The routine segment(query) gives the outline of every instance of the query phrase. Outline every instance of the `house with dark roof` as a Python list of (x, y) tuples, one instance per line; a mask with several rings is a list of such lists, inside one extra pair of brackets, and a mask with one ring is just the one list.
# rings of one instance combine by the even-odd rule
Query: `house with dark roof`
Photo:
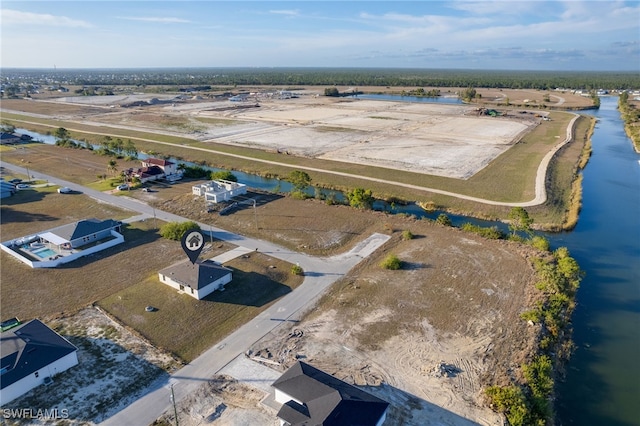
[(0, 132), (0, 144), (13, 144), (21, 142), (21, 140), (20, 136), (12, 133), (4, 132)]
[(232, 281), (232, 270), (220, 265), (210, 259), (193, 263), (189, 261), (182, 261), (159, 271), (159, 279), (162, 283), (166, 284), (199, 300), (202, 299), (216, 290), (224, 290), (224, 285)]
[(78, 364), (77, 348), (67, 340), (58, 334), (39, 320), (35, 319), (20, 326), (11, 329), (0, 334), (0, 405), (4, 405), (36, 387), (45, 383), (54, 376)]
[(306, 363), (299, 361), (291, 367), (276, 381), (272, 385), (275, 389), (275, 401), (282, 404), (277, 416), (280, 420), (281, 426), (312, 426), (319, 425), (328, 426), (332, 425), (349, 426), (379, 426), (384, 423), (389, 403), (330, 375)]
[(15, 185), (6, 181), (2, 180), (1, 182), (0, 180), (0, 198), (6, 198), (11, 196), (15, 194), (17, 190), (16, 189)]
[(111, 236), (111, 231), (121, 232), (122, 222), (111, 219), (103, 220), (92, 218), (65, 225), (50, 230), (47, 232), (38, 235), (48, 241), (57, 245), (66, 245), (70, 248), (75, 248), (83, 246), (104, 238)]

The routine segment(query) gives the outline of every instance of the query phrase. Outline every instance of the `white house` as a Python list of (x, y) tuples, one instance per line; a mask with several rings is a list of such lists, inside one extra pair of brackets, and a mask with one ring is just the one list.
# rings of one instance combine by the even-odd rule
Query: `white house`
[(1, 333), (0, 342), (1, 363), (0, 368), (0, 407), (49, 380), (55, 375), (64, 371), (78, 364), (77, 349), (74, 345), (37, 319), (35, 319), (24, 324)]
[(332, 376), (306, 363), (299, 361), (291, 367), (276, 381), (272, 385), (275, 389), (275, 401), (282, 404), (277, 416), (280, 420), (281, 426), (308, 425), (325, 425), (330, 424), (341, 425), (380, 426), (384, 423), (389, 403)]
[(166, 175), (176, 174), (178, 171), (176, 163), (164, 159), (148, 158), (141, 161), (143, 167), (148, 167), (157, 166), (161, 168)]
[(214, 291), (219, 289), (224, 290), (223, 286), (232, 281), (232, 270), (222, 266), (211, 260), (206, 260), (202, 261), (196, 261), (195, 265), (188, 261), (183, 261), (159, 271), (159, 277), (160, 281), (199, 300), (202, 299)]
[(227, 201), (236, 196), (243, 195), (247, 193), (247, 185), (226, 180), (214, 180), (203, 184), (192, 186), (192, 194), (205, 197), (205, 201), (209, 201), (214, 203), (218, 203), (223, 201)]
[(73, 261), (81, 257), (93, 254), (124, 242), (124, 236), (120, 233), (122, 222), (110, 219), (102, 220), (92, 218), (61, 226), (50, 230), (0, 243), (0, 249), (33, 268), (49, 268)]

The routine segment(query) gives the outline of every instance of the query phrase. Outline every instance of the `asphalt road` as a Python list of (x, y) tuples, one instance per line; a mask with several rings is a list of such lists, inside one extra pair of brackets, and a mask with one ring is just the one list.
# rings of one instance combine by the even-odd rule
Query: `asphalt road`
[[(256, 342), (279, 326), (290, 324), (331, 285), (387, 241), (389, 236), (382, 234), (374, 234), (359, 243), (350, 252), (327, 258), (316, 257), (292, 251), (267, 241), (242, 236), (205, 224), (200, 224), (203, 231), (212, 233), (214, 238), (231, 242), (236, 245), (259, 251), (300, 266), (304, 269), (305, 277), (303, 284), (227, 337), (213, 346), (193, 361), (166, 379), (158, 381), (148, 389), (146, 394), (100, 424), (112, 426), (132, 426), (149, 425), (171, 407), (171, 385), (177, 402), (179, 401), (217, 373), (230, 362), (248, 349)], [(124, 196), (116, 196), (87, 188), (74, 183), (34, 171), (30, 171), (34, 179), (43, 180), (81, 192), (95, 199), (130, 210), (134, 213), (130, 220), (157, 218), (166, 221), (185, 221), (190, 219), (155, 209), (140, 201)], [(22, 174), (23, 168), (0, 161), (0, 167)]]

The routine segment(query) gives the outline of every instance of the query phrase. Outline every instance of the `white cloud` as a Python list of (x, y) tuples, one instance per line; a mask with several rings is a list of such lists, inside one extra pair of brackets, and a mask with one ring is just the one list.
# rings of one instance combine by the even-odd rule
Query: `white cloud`
[(185, 19), (174, 17), (119, 17), (119, 19), (129, 20), (134, 21), (150, 22), (163, 23), (190, 23), (191, 21)]
[(299, 16), (300, 12), (299, 10), (270, 10), (269, 13), (273, 14), (277, 14), (291, 16)]
[(73, 19), (63, 16), (57, 16), (49, 14), (43, 14), (27, 12), (9, 9), (2, 9), (0, 12), (2, 25), (27, 25), (50, 26), (66, 27), (85, 28), (92, 28), (93, 25), (85, 21)]

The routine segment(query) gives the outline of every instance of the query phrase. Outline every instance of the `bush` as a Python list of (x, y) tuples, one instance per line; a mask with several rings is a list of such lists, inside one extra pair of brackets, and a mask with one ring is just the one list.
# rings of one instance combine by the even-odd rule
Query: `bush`
[(191, 230), (195, 229), (200, 230), (200, 226), (196, 223), (192, 221), (185, 222), (171, 222), (167, 223), (160, 228), (160, 232), (161, 236), (167, 239), (172, 240), (179, 241), (185, 233)]
[(407, 230), (404, 230), (402, 233), (402, 239), (406, 241), (406, 240), (410, 240), (414, 238), (414, 236), (411, 231)]
[(482, 236), (488, 239), (500, 239), (504, 238), (504, 233), (497, 228), (496, 226), (485, 228), (478, 225), (474, 225), (468, 222), (462, 225), (461, 229), (468, 232), (472, 232)]
[(219, 171), (215, 171), (210, 173), (210, 179), (213, 180), (225, 180), (233, 182), (237, 182), (238, 181), (236, 176), (230, 171), (225, 170), (221, 170)]
[(452, 223), (450, 219), (445, 213), (441, 213), (437, 218), (435, 222), (445, 226), (452, 226)]
[(296, 264), (297, 265), (292, 265), (291, 269), (291, 273), (294, 275), (303, 275), (303, 270), (300, 266)]
[(529, 240), (529, 244), (533, 247), (539, 250), (547, 252), (550, 250), (550, 244), (548, 240), (544, 237), (540, 236), (534, 236)]
[(529, 424), (529, 410), (527, 406), (527, 402), (525, 396), (519, 387), (513, 385), (505, 387), (493, 386), (486, 389), (485, 393), (489, 398), (494, 409), (499, 412), (504, 413), (508, 421), (511, 426), (523, 426)]
[(385, 269), (393, 270), (397, 270), (401, 268), (402, 264), (402, 263), (396, 255), (392, 254), (389, 254), (380, 264), (380, 266)]
[(372, 193), (370, 189), (365, 190), (364, 188), (355, 188), (345, 194), (349, 202), (350, 206), (355, 208), (368, 210), (372, 209), (375, 200)]

